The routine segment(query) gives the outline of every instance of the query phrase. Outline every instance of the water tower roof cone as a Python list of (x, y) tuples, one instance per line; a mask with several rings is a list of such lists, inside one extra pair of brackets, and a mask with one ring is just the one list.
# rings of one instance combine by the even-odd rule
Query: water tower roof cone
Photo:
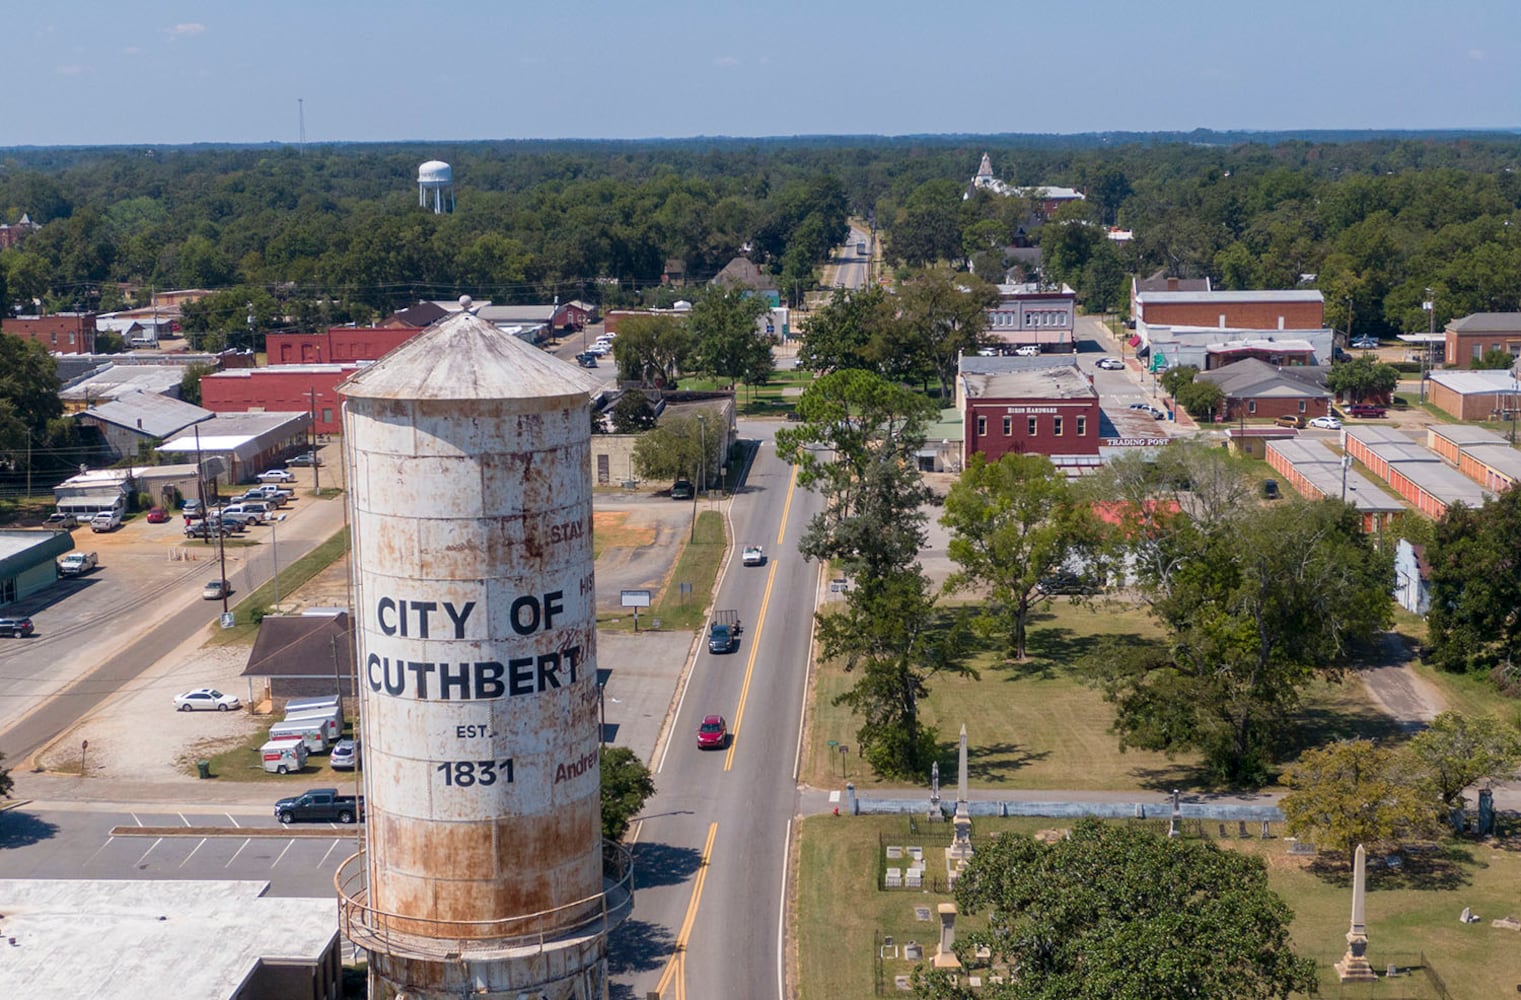
[(351, 398), (423, 400), (533, 399), (538, 407), (558, 398), (586, 397), (602, 387), (601, 380), (528, 344), (472, 314), (461, 311), (392, 350), (375, 363), (356, 373), (339, 386), (340, 393)]

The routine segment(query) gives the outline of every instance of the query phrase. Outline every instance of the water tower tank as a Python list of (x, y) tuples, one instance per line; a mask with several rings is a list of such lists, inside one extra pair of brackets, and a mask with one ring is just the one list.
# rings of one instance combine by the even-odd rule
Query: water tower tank
[(452, 212), (454, 207), (452, 168), (447, 162), (436, 160), (429, 160), (418, 167), (418, 176), (419, 206), (428, 208), (431, 194), (431, 206), (435, 214), (441, 214), (447, 211)]
[(600, 818), (599, 732), (588, 400), (597, 380), (461, 311), (343, 383), (346, 460), (349, 464), (367, 822), (366, 851), (347, 862), (339, 875), (344, 933), (370, 952), (371, 973), (413, 998), (518, 994), (561, 1000), (601, 997), (605, 981), (605, 935), (632, 907), (625, 875), (605, 870)]

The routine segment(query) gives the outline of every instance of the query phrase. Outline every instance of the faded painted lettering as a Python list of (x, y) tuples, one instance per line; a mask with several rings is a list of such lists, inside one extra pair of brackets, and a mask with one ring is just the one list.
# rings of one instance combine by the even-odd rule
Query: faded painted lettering
[(436, 662), (395, 659), (372, 652), (365, 661), (365, 678), (372, 691), (423, 701), (489, 700), (504, 697), (518, 697), (571, 686), (578, 680), (582, 649), (577, 645), (552, 653), (511, 659), (505, 664), (495, 661)]

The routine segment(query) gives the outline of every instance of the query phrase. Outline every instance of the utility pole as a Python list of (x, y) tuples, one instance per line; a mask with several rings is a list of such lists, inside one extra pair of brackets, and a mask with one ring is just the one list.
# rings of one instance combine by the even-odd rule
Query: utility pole
[(314, 491), (320, 498), (320, 463), (317, 451), (316, 413), (315, 403), (318, 395), (313, 384), (306, 393), (309, 397), (309, 410), (310, 436), (311, 449), (309, 453), (311, 458), (314, 475)]
[[(1422, 361), (1420, 381), (1420, 402), (1425, 403), (1425, 395), (1428, 366), (1431, 360), (1431, 354), (1435, 343), (1429, 340), (1421, 354)], [(1428, 313), (1428, 336), (1434, 339), (1434, 290), (1429, 287), (1425, 289), (1426, 297), (1422, 304), (1422, 308)]]

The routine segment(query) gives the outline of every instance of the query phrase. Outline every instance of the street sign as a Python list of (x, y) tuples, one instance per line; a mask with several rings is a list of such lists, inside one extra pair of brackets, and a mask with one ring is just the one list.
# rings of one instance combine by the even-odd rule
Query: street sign
[(220, 615), (220, 626), (224, 629), (230, 629), (234, 627), (236, 623), (235, 618), (235, 613), (231, 612), (225, 612)]
[(647, 590), (620, 590), (621, 606), (636, 608), (651, 606), (651, 592)]

